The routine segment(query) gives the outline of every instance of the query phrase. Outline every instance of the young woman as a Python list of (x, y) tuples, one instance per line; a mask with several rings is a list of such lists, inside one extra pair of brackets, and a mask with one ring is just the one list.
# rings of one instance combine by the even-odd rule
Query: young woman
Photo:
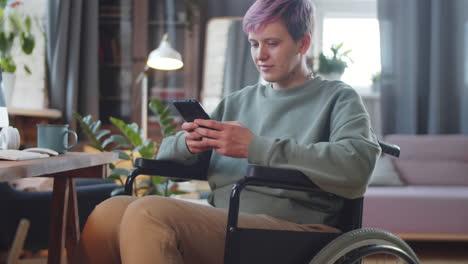
[[(158, 153), (158, 159), (169, 159), (190, 163), (208, 151), (212, 151), (208, 179), (212, 192), (209, 201), (213, 207), (199, 205), (173, 199), (154, 196), (141, 198), (120, 196), (112, 198), (99, 205), (89, 217), (83, 233), (80, 245), (80, 262), (87, 263), (222, 263), (229, 196), (232, 185), (241, 178), (248, 163), (300, 170), (324, 191), (312, 196), (295, 191), (279, 190), (258, 187), (247, 189), (242, 193), (239, 223), (244, 227), (306, 231), (338, 231), (334, 226), (342, 204), (342, 197), (352, 198), (362, 196), (380, 150), (369, 123), (369, 117), (358, 95), (352, 88), (341, 82), (332, 82), (313, 77), (306, 65), (306, 53), (310, 46), (312, 35), (314, 7), (309, 0), (257, 0), (246, 13), (243, 23), (251, 46), (251, 55), (261, 75), (269, 83), (246, 87), (224, 98), (212, 115), (212, 120), (196, 120), (182, 125), (183, 131), (174, 136), (165, 139)], [(332, 196), (324, 192), (337, 194)]]

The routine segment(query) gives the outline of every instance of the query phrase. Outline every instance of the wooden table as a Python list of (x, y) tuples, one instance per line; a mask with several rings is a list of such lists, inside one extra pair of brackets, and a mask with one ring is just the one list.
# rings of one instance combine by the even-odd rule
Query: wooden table
[(41, 176), (42, 177), (54, 177), (54, 182), (52, 200), (51, 220), (49, 238), (49, 248), (48, 263), (60, 263), (62, 256), (63, 248), (67, 248), (67, 253), (68, 263), (72, 263), (72, 258), (75, 253), (80, 234), (76, 190), (74, 178), (106, 178), (109, 172), (108, 164), (117, 161), (118, 157), (117, 153), (98, 153), (70, 152), (68, 153), (54, 157), (22, 161), (0, 161), (0, 181), (8, 181), (20, 178)]

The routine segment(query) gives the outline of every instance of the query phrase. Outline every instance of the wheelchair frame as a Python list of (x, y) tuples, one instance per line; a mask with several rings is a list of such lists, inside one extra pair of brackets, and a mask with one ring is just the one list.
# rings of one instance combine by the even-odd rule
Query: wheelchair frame
[[(255, 165), (249, 165), (245, 176), (234, 185), (231, 192), (229, 205), (224, 258), (224, 264), (253, 263), (309, 263), (310, 260), (330, 243), (341, 238), (343, 233), (310, 232), (240, 228), (237, 226), (239, 213), (240, 193), (247, 186), (260, 186), (309, 192), (319, 188), (312, 181), (299, 171), (275, 168), (271, 168)], [(175, 161), (146, 159), (140, 158), (136, 160), (135, 165), (128, 177), (125, 186), (125, 194), (132, 195), (134, 179), (139, 175), (157, 175), (187, 180), (205, 180), (211, 152), (201, 156), (196, 164), (190, 165), (184, 165)], [(357, 263), (362, 257), (379, 252), (388, 253), (400, 257), (411, 264), (419, 264), (416, 256), (408, 246), (405, 251), (399, 247), (400, 241), (396, 243), (387, 243), (379, 245), (371, 245), (355, 250), (340, 263)], [(343, 198), (344, 204), (340, 219), (339, 227), (344, 233), (361, 228), (363, 203), (363, 197), (355, 199), (349, 199)], [(400, 147), (379, 141), (383, 152), (398, 157), (400, 152)], [(241, 244), (241, 240), (251, 242)], [(332, 193), (328, 195), (339, 197)], [(264, 236), (268, 239), (258, 239)], [(251, 249), (250, 244), (256, 245)], [(351, 219), (344, 217), (351, 215)]]

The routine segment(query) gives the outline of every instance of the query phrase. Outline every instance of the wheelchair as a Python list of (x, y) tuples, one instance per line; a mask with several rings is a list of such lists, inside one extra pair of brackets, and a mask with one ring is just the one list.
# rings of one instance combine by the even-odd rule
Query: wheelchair
[[(234, 185), (231, 192), (228, 213), (224, 259), (224, 264), (269, 263), (301, 263), (326, 264), (339, 263), (343, 264), (364, 263), (372, 263), (373, 257), (385, 258), (385, 263), (398, 263), (419, 264), (418, 258), (411, 248), (401, 239), (387, 231), (375, 228), (361, 228), (362, 220), (363, 198), (350, 199), (344, 198), (344, 206), (341, 212), (338, 227), (343, 233), (310, 232), (240, 228), (237, 225), (239, 210), (240, 193), (247, 186), (260, 186), (308, 192), (316, 191), (319, 187), (299, 171), (275, 168), (264, 167), (256, 165), (249, 165), (243, 178)], [(126, 181), (125, 194), (132, 195), (134, 180), (139, 175), (156, 175), (174, 178), (174, 180), (205, 180), (211, 152), (209, 155), (203, 155), (194, 165), (183, 165), (175, 161), (146, 159), (138, 158)], [(398, 157), (401, 149), (397, 146), (378, 141), (384, 153)]]

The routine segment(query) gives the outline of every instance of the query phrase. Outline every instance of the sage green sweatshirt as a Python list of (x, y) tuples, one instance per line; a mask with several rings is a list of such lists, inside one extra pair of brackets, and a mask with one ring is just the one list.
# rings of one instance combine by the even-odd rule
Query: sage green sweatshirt
[[(380, 153), (380, 148), (370, 126), (370, 119), (359, 96), (354, 89), (340, 81), (326, 81), (318, 77), (294, 88), (278, 90), (273, 89), (271, 84), (249, 86), (224, 98), (211, 115), (212, 119), (220, 121), (240, 121), (253, 132), (254, 136), (249, 146), (247, 159), (234, 158), (223, 156), (213, 151), (207, 178), (212, 190), (209, 202), (216, 207), (227, 208), (232, 185), (244, 175), (248, 163), (271, 167), (293, 169), (301, 171), (323, 190), (313, 194), (294, 191), (261, 187), (248, 187), (241, 194), (240, 210), (245, 213), (266, 214), (297, 223), (322, 223), (335, 226), (338, 213), (342, 206), (342, 197), (353, 198), (363, 196), (377, 158)], [(191, 153), (186, 147), (183, 131), (164, 140), (158, 153), (158, 159), (178, 160), (187, 163), (193, 162), (197, 155)]]

